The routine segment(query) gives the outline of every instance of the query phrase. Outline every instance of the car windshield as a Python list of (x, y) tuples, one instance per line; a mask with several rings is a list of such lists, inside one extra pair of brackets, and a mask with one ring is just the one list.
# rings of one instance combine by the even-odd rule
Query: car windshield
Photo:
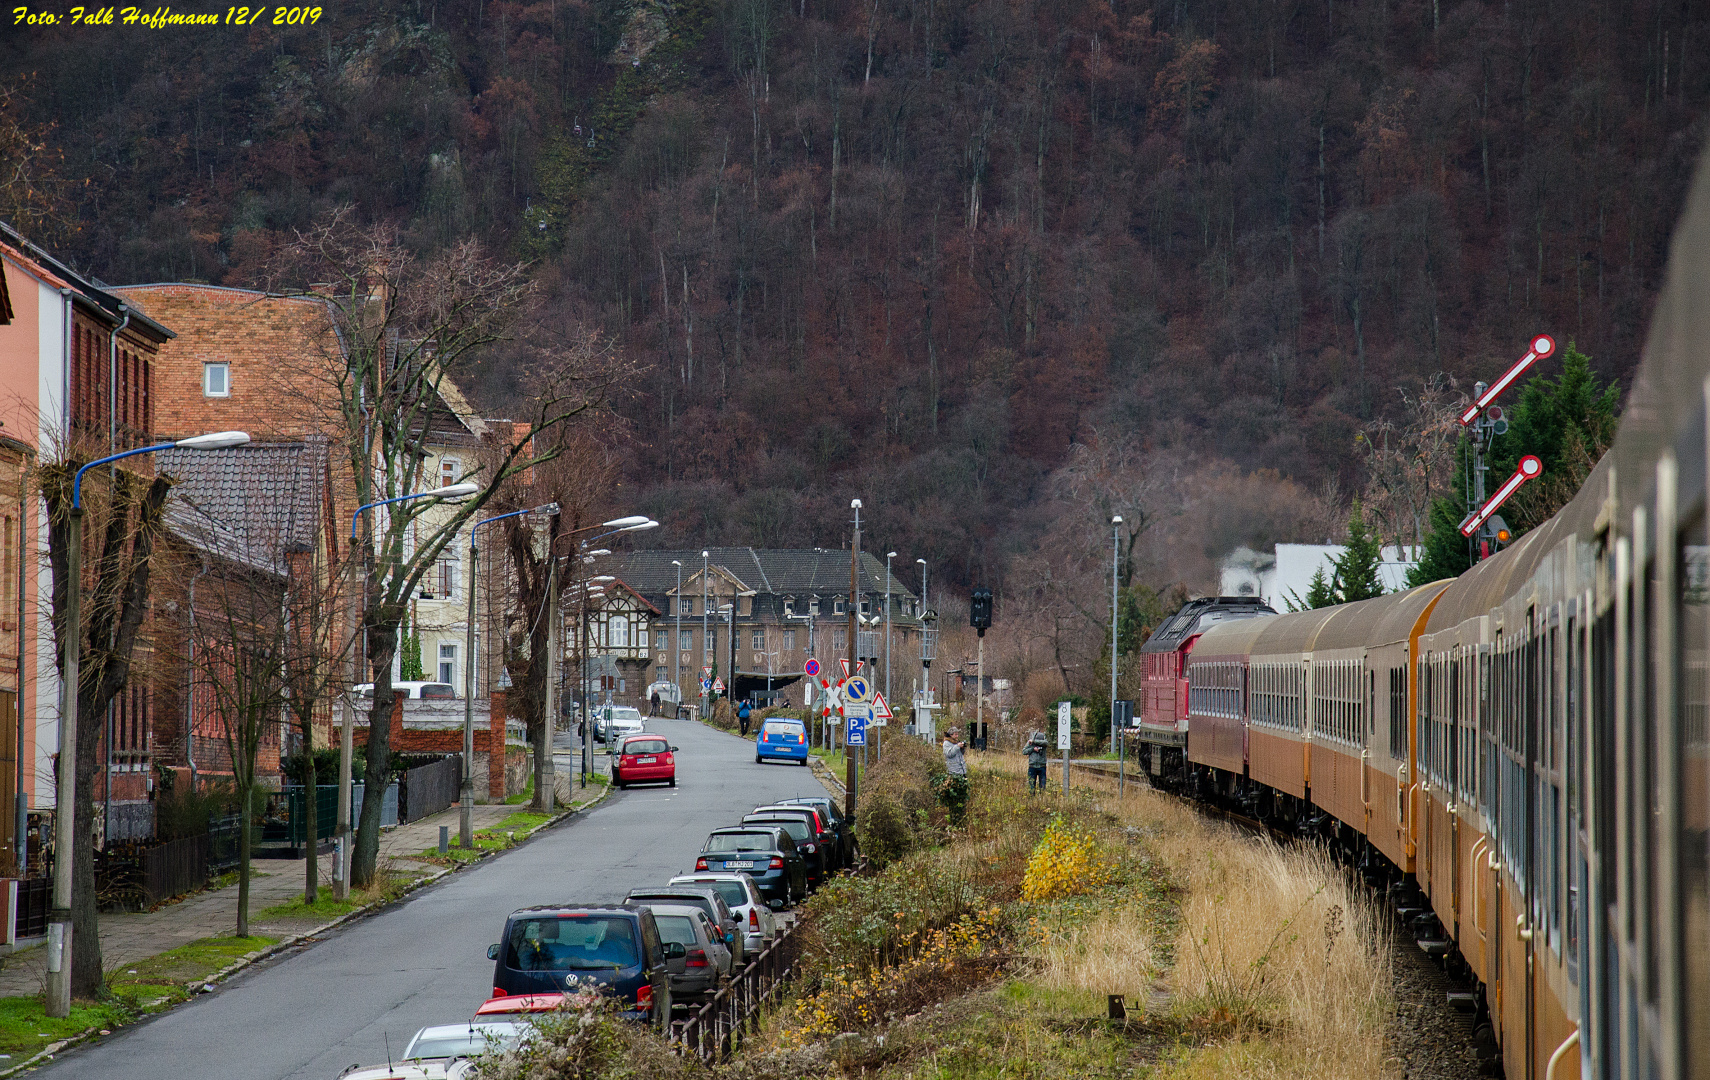
[(662, 754), (668, 752), (668, 745), (665, 741), (656, 739), (646, 739), (642, 740), (634, 740), (624, 744), (623, 753), (627, 755)]
[(641, 715), (637, 709), (628, 707), (616, 707), (612, 713), (612, 718), (618, 722), (633, 722), (639, 725), (642, 721)]
[(801, 735), (805, 734), (805, 726), (798, 722), (788, 722), (769, 720), (762, 725), (762, 734)]
[(507, 952), (507, 966), (522, 971), (619, 969), (639, 963), (634, 924), (628, 918), (616, 917), (579, 916), (518, 919), (513, 922)]
[(811, 831), (806, 822), (798, 819), (772, 821), (784, 830), (794, 839), (800, 841), (805, 841), (811, 839)]
[(721, 833), (710, 836), (703, 851), (713, 853), (744, 852), (768, 852), (774, 849), (774, 839), (771, 834), (763, 832), (744, 832), (742, 833)]
[(420, 695), (421, 699), (450, 699), (454, 697), (454, 689), (451, 684), (435, 683), (421, 686)]
[(699, 943), (692, 920), (688, 916), (662, 915), (655, 915), (662, 942), (682, 944), (686, 947), (698, 947)]
[(505, 1049), (519, 1041), (520, 1034), (514, 1025), (472, 1025), (456, 1032), (416, 1038), (405, 1054), (408, 1059), (427, 1059), (461, 1057), (469, 1057), (481, 1054), (492, 1048)]

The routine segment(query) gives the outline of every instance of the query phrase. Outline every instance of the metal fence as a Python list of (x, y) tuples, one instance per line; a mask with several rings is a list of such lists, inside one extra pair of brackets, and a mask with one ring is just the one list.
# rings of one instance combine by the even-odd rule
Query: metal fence
[(673, 1038), (681, 1053), (692, 1053), (705, 1063), (714, 1064), (728, 1059), (748, 1036), (759, 1031), (763, 1010), (778, 999), (795, 972), (800, 953), (800, 943), (796, 924), (792, 924), (738, 974), (725, 985), (688, 1020), (674, 1026)]
[(14, 913), (14, 927), (15, 939), (20, 941), (46, 935), (51, 901), (52, 880), (48, 878), (27, 878), (18, 881), (17, 896), (17, 906)]
[(201, 887), (208, 880), (212, 834), (204, 834), (170, 841), (144, 849), (141, 853), (142, 894), (145, 905), (151, 907), (164, 900)]
[(404, 771), (399, 786), (398, 822), (404, 823), (421, 819), (446, 809), (459, 800), (462, 769), (461, 755), (453, 754), (431, 763)]

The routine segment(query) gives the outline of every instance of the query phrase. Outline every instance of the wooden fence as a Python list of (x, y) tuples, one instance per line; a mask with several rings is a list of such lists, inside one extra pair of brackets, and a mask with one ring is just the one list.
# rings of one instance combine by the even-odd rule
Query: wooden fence
[(209, 878), (210, 834), (203, 834), (165, 842), (142, 850), (141, 857), (143, 901), (146, 907), (151, 907), (166, 899), (200, 888)]
[(438, 761), (404, 771), (399, 784), (399, 800), (398, 823), (420, 820), (458, 803), (462, 773), (461, 754), (450, 754)]
[(692, 1053), (705, 1063), (712, 1064), (728, 1059), (748, 1036), (758, 1032), (763, 1010), (781, 997), (784, 988), (795, 973), (800, 953), (800, 943), (796, 925), (792, 924), (724, 986), (688, 1020), (674, 1026), (673, 1036), (680, 1053)]

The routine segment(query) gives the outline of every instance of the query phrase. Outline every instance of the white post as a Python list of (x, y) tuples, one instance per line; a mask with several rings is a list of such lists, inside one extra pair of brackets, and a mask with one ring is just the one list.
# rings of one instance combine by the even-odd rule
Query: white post
[(1118, 690), (1117, 682), (1118, 678), (1118, 569), (1120, 545), (1119, 527), (1123, 519), (1119, 514), (1112, 518), (1113, 536), (1113, 555), (1111, 621), (1111, 679), (1110, 706), (1112, 741), (1112, 749), (1119, 754), (1119, 798), (1123, 793), (1124, 782), (1122, 758), (1122, 733), (1118, 731), (1116, 703)]

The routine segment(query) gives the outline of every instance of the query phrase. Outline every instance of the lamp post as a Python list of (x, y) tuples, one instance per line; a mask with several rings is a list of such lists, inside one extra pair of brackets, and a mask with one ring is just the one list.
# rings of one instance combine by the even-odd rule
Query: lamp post
[[(350, 855), (350, 835), (353, 789), (351, 777), (351, 767), (354, 754), (353, 732), (354, 722), (353, 708), (347, 703), (344, 710), (340, 741), (339, 789), (334, 840), (334, 894), (337, 899), (345, 899), (348, 895), (349, 880), (347, 862)], [(424, 498), (455, 499), (477, 494), (481, 487), (471, 481), (363, 504), (352, 514), (351, 541), (356, 541), (359, 522), (363, 513), (377, 507)], [(363, 603), (366, 604), (368, 582), (366, 573), (363, 579)]]
[[(707, 655), (712, 655), (713, 651), (707, 638), (708, 626), (708, 566), (709, 552), (703, 549), (702, 554), (703, 563), (702, 582), (703, 591), (702, 604), (702, 632), (701, 636), (703, 659), (703, 669), (707, 666), (704, 661)], [(703, 717), (710, 709), (710, 682), (703, 672), (701, 695), (701, 710)]]
[(580, 740), (582, 745), (581, 784), (585, 789), (592, 768), (591, 757), (591, 742), (593, 730), (590, 724), (590, 716), (587, 656), (589, 645), (588, 606), (590, 602), (604, 598), (604, 586), (591, 580), (582, 583), (577, 593), (578, 599), (580, 686)]
[(1111, 684), (1110, 701), (1112, 732), (1112, 749), (1119, 754), (1119, 797), (1123, 794), (1125, 763), (1123, 743), (1123, 733), (1118, 728), (1116, 703), (1118, 690), (1118, 626), (1119, 618), (1118, 595), (1118, 569), (1120, 545), (1119, 529), (1123, 520), (1120, 514), (1112, 517), (1113, 546), (1111, 620)]
[[(475, 532), (482, 526), (514, 517), (536, 513), (557, 515), (560, 509), (556, 501), (524, 510), (519, 510), (478, 521), (471, 528), (465, 655), (463, 765), (460, 787), (460, 846), (465, 850), (473, 849), (473, 790), (472, 765), (474, 753), (473, 742), (473, 710), (476, 601), (475, 596), (478, 577), (478, 551)], [(502, 760), (503, 749), (489, 747), (489, 773), (493, 766), (493, 753), (499, 753)]]
[(675, 629), (672, 653), (672, 682), (677, 694), (677, 700), (673, 704), (673, 715), (681, 703), (681, 689), (679, 663), (681, 654), (682, 564), (680, 560), (672, 560), (672, 565), (676, 567), (677, 583), (674, 595), (674, 611)]
[(67, 1018), (70, 1009), (73, 876), (73, 856), (75, 841), (76, 736), (81, 672), (81, 603), (82, 527), (81, 482), (88, 469), (134, 456), (175, 448), (209, 450), (230, 448), (247, 444), (251, 440), (246, 432), (226, 431), (137, 448), (103, 457), (82, 466), (75, 472), (67, 537), (67, 608), (62, 649), (63, 677), (60, 688), (60, 716), (56, 778), (55, 850), (52, 905), (50, 914), (45, 1008), (48, 1017)]
[(930, 666), (931, 660), (927, 638), (927, 611), (929, 606), (927, 587), (927, 561), (923, 558), (917, 558), (916, 562), (921, 568), (921, 651), (922, 673), (921, 688), (923, 709), (927, 722), (923, 729), (918, 716), (916, 720), (916, 734), (922, 736), (927, 743), (933, 740), (930, 683)]
[[(645, 531), (658, 528), (660, 523), (643, 515), (632, 515), (604, 522), (565, 534), (569, 536), (596, 528), (606, 528), (607, 531), (578, 542), (577, 574), (585, 573), (585, 567), (596, 555), (611, 554), (608, 550), (589, 552), (589, 545), (610, 536), (632, 531)], [(591, 744), (593, 731), (589, 721), (587, 674), (587, 660), (589, 639), (586, 615), (587, 597), (583, 595), (581, 622), (582, 631), (581, 644), (582, 691), (581, 712), (582, 774), (584, 787), (592, 770)], [(587, 592), (590, 584), (610, 582), (617, 579), (607, 575), (582, 581), (583, 592)]]

